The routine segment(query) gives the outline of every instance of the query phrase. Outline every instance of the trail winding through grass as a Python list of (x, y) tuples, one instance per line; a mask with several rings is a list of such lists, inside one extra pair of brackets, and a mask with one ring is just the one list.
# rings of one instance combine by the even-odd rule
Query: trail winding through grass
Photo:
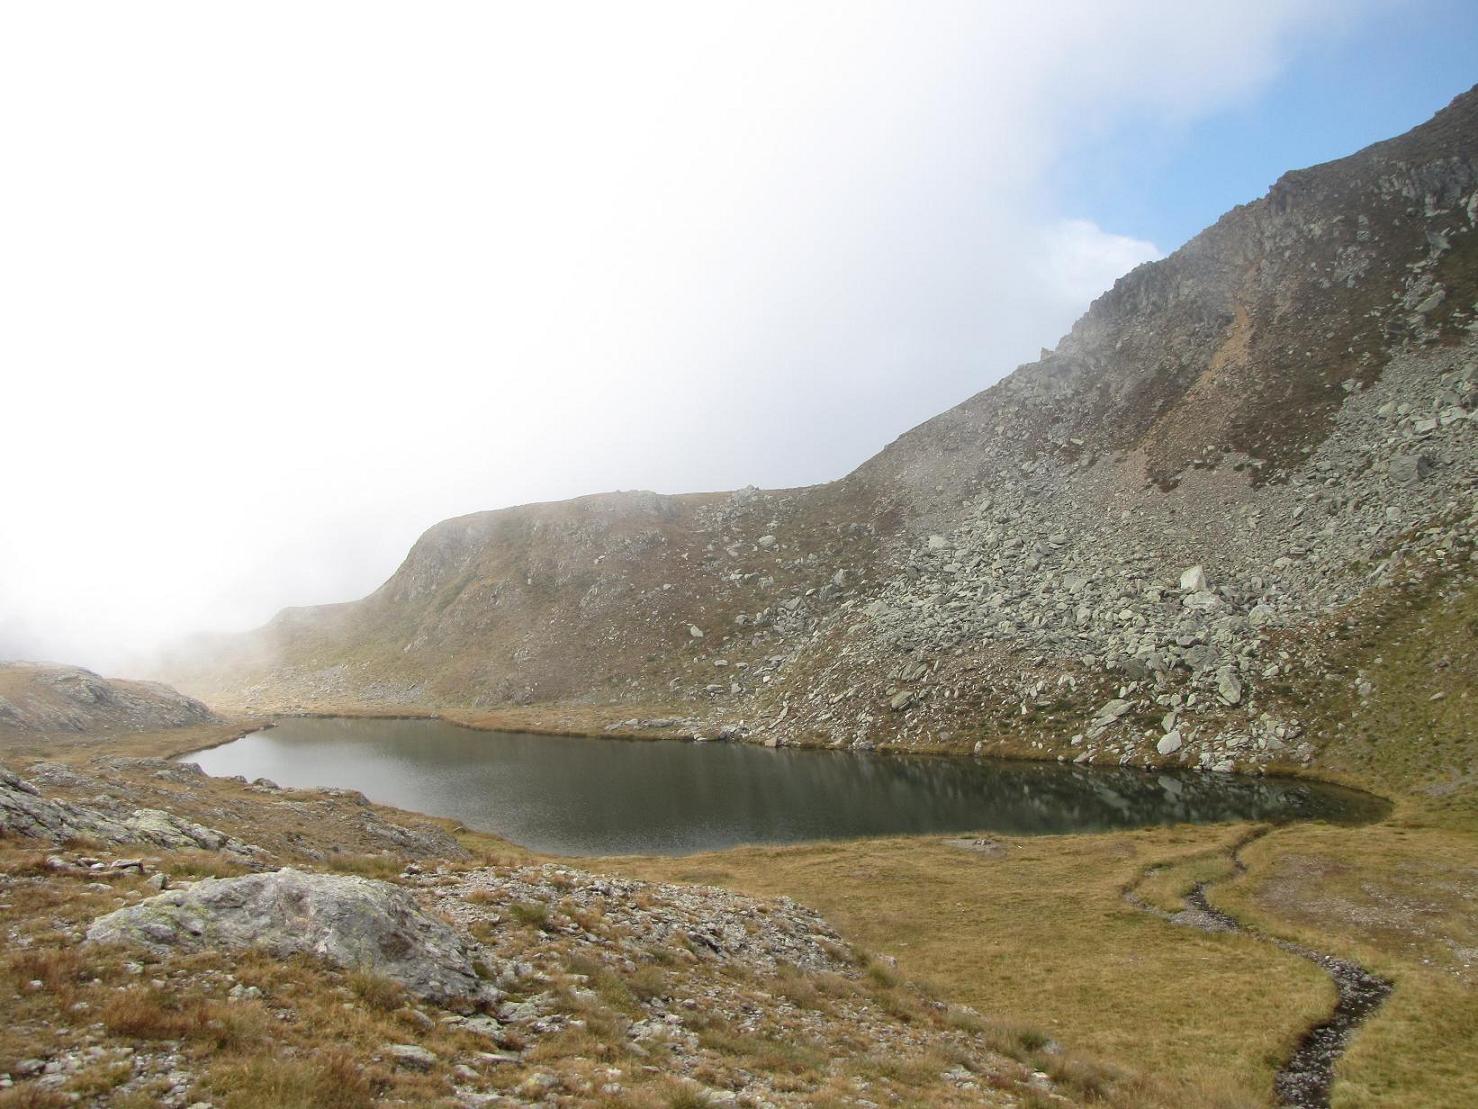
[[(1275, 1090), (1279, 1104), (1297, 1109), (1328, 1109), (1335, 1068), (1358, 1028), (1391, 994), (1394, 985), (1357, 963), (1289, 941), (1268, 935), (1213, 907), (1206, 896), (1207, 881), (1198, 882), (1184, 897), (1185, 909), (1172, 913), (1148, 902), (1136, 892), (1139, 883), (1156, 871), (1152, 867), (1125, 891), (1125, 898), (1133, 905), (1177, 925), (1196, 928), (1206, 932), (1244, 933), (1319, 965), (1331, 978), (1338, 992), (1338, 1002), (1329, 1016), (1304, 1031), (1293, 1053), (1275, 1075)], [(1240, 853), (1246, 846), (1273, 830), (1263, 827), (1239, 839), (1227, 853), (1236, 875), (1247, 872)]]

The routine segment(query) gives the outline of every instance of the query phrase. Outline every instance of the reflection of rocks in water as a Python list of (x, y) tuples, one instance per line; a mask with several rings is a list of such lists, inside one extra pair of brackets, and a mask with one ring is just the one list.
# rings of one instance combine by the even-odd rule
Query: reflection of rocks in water
[(957, 810), (965, 820), (973, 810), (982, 824), (1016, 832), (1083, 830), (1144, 824), (1231, 820), (1258, 820), (1359, 815), (1360, 805), (1351, 813), (1352, 794), (1302, 782), (1195, 773), (1150, 772), (1129, 768), (1065, 767), (1059, 764), (982, 763), (964, 764), (948, 759), (858, 757), (852, 769), (863, 782), (896, 785), (900, 778), (927, 796), (935, 814)]
[(978, 790), (976, 797), (990, 808), (991, 826), (1015, 825), (1016, 830), (1085, 830), (1143, 824), (1236, 820), (1357, 819), (1376, 815), (1372, 800), (1332, 787), (1291, 780), (1246, 778), (1190, 772), (1153, 774), (1130, 768), (1097, 768), (1043, 764), (983, 764), (981, 779), (973, 783), (952, 774), (929, 784), (937, 796), (954, 797), (961, 788)]
[(571, 854), (687, 853), (751, 842), (789, 842), (840, 837), (989, 831), (1009, 835), (1090, 832), (1157, 824), (1321, 818), (1347, 821), (1375, 815), (1368, 797), (1322, 784), (1185, 771), (807, 750), (771, 750), (734, 744), (613, 743), (607, 740), (471, 732), (435, 721), (352, 721), (319, 719), (286, 721), (280, 728), (194, 756), (215, 773), (262, 775), (289, 785), (339, 785), (355, 788), (378, 801), (450, 817), (540, 850)]

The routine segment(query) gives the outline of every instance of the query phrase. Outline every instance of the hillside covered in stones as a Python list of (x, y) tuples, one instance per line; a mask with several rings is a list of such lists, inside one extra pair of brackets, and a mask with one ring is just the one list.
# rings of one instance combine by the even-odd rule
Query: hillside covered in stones
[(807, 489), (703, 494), (614, 493), (464, 516), (431, 527), (381, 589), (359, 602), (285, 611), (259, 632), (214, 643), (167, 668), (183, 687), (224, 705), (267, 710), (431, 710), (465, 718), (576, 705), (590, 728), (852, 747), (891, 745), (1052, 755), (1077, 761), (1170, 762), (1219, 769), (1367, 759), (1369, 751), (1334, 750), (1321, 722), (1334, 703), (1347, 715), (1378, 711), (1387, 670), (1405, 657), (1383, 647), (1381, 630), (1415, 619), (1433, 644), (1455, 635), (1460, 654), (1433, 656), (1421, 727), (1459, 740), (1397, 770), (1402, 779), (1441, 792), (1474, 780), (1465, 681), (1449, 701), (1442, 683), (1471, 661), (1471, 605), (1478, 374), (1478, 89), (1411, 132), (1338, 161), (1284, 175), (1262, 199), (1235, 209), (1169, 257), (1126, 275), (1041, 359), (905, 435), (840, 481)]

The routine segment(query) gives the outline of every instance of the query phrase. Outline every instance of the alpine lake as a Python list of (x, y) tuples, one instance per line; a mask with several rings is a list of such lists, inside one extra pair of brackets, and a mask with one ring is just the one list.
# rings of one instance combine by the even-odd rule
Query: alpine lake
[(617, 740), (474, 730), (435, 719), (291, 718), (223, 745), (183, 756), (212, 775), (268, 779), (286, 788), (350, 788), (375, 802), (451, 819), (541, 852), (561, 855), (688, 854), (747, 844), (940, 833), (1024, 835), (1102, 831), (1182, 823), (1323, 821), (1353, 825), (1381, 818), (1388, 807), (1377, 797), (1322, 782), (1177, 770), (1148, 770), (1036, 762), (761, 747), (747, 744)]

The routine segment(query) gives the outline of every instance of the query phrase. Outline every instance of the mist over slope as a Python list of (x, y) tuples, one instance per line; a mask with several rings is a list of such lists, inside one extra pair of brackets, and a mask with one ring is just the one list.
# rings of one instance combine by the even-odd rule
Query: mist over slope
[(217, 722), (218, 718), (203, 704), (159, 683), (107, 679), (79, 667), (33, 662), (0, 662), (0, 732), (36, 733), (153, 730)]
[[(1167, 259), (1139, 267), (1098, 299), (1053, 352), (906, 434), (840, 481), (807, 489), (698, 494), (613, 493), (463, 516), (431, 527), (383, 587), (359, 602), (285, 611), (261, 630), (183, 651), (166, 672), (184, 688), (232, 706), (483, 711), (509, 705), (588, 704), (599, 720), (639, 729), (655, 710), (687, 732), (828, 745), (1036, 746), (1078, 760), (1234, 766), (1316, 759), (1315, 703), (1332, 682), (1358, 691), (1367, 678), (1336, 668), (1327, 637), (1417, 595), (1468, 596), (1475, 534), (1473, 416), (1478, 407), (1478, 89), (1415, 130), (1338, 161), (1284, 175), (1261, 200), (1235, 209)], [(1423, 767), (1424, 780), (1455, 781), (1472, 772), (1468, 748)], [(814, 417), (817, 435), (847, 415), (845, 399)]]

